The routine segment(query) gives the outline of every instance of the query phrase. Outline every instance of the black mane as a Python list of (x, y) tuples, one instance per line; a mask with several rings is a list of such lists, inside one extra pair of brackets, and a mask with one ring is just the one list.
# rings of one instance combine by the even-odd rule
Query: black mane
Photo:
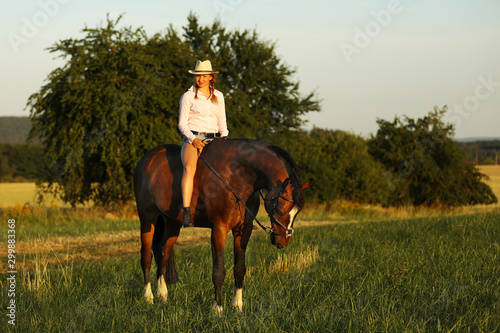
[(292, 195), (293, 199), (298, 206), (302, 208), (304, 204), (304, 195), (301, 186), (300, 171), (295, 161), (292, 157), (287, 151), (280, 147), (263, 140), (252, 139), (246, 138), (237, 138), (229, 140), (240, 141), (257, 145), (264, 147), (273, 152), (276, 156), (282, 160), (285, 166), (290, 177), (290, 181), (293, 188)]

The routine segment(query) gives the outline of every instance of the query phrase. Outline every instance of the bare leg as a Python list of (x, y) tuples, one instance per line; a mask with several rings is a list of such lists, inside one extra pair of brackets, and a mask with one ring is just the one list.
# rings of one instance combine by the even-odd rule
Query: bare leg
[(181, 157), (183, 165), (183, 174), (181, 186), (182, 190), (183, 210), (183, 226), (186, 227), (193, 226), (192, 215), (190, 209), (193, 190), (193, 186), (194, 178), (196, 172), (196, 168), (198, 157), (198, 151), (192, 144), (184, 143), (181, 150)]

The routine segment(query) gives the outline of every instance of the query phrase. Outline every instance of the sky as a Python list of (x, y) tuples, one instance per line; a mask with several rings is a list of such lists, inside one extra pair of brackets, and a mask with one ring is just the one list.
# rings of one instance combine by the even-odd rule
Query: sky
[(108, 12), (112, 20), (124, 13), (121, 26), (143, 27), (149, 35), (163, 32), (170, 24), (181, 33), (190, 12), (197, 15), (202, 25), (210, 25), (217, 19), (229, 30), (256, 30), (262, 40), (275, 43), (275, 52), (284, 64), (296, 71), (292, 80), (300, 82), (300, 91), (303, 97), (314, 91), (321, 106), (321, 112), (312, 112), (304, 117), (307, 121), (306, 129), (316, 127), (347, 131), (368, 138), (378, 130), (377, 119), (392, 120), (396, 117), (422, 118), (437, 106), (441, 109), (447, 104), (448, 112), (444, 120), (455, 125), (455, 138), (486, 137), (500, 137), (500, 0), (342, 0), (286, 0), (198, 0), (182, 1), (148, 0), (135, 1), (125, 0), (34, 0), (14, 1), (0, 0), (0, 116), (30, 116), (26, 104), (29, 96), (39, 90), (53, 70), (64, 65), (66, 61), (45, 50), (60, 40), (83, 37), (82, 28), (104, 26)]

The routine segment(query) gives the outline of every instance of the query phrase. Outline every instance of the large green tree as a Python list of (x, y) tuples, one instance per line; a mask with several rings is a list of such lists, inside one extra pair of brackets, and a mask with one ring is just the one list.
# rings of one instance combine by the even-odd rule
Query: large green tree
[(391, 177), (387, 178), (392, 189), (392, 193), (389, 203), (393, 205), (446, 205), (453, 206), (473, 204), (489, 204), (498, 201), (490, 187), (481, 181), (487, 176), (482, 174), (472, 165), (466, 165), (464, 155), (457, 144), (452, 138), (454, 133), (453, 125), (443, 123), (443, 118), (446, 112), (446, 107), (440, 110), (436, 107), (433, 112), (429, 112), (427, 116), (416, 120), (408, 117), (401, 119), (396, 116), (393, 122), (378, 119), (379, 131), (368, 141), (369, 151), (374, 158), (385, 166)]
[(84, 28), (85, 38), (61, 40), (49, 49), (66, 60), (66, 64), (50, 73), (46, 84), (28, 100), (33, 127), (29, 137), (39, 139), (44, 146), (46, 157), (50, 164), (50, 177), (45, 192), (54, 192), (73, 205), (91, 200), (99, 204), (124, 203), (132, 198), (132, 176), (135, 165), (147, 150), (161, 143), (180, 143), (182, 138), (177, 129), (179, 98), (194, 81), (186, 70), (193, 67), (197, 59), (211, 59), (215, 67), (221, 71), (216, 87), (225, 94), (228, 122), (231, 136), (264, 137), (270, 133), (285, 133), (299, 128), (302, 123), (301, 116), (310, 111), (319, 111), (319, 105), (312, 94), (302, 98), (298, 91), (298, 83), (293, 80), (294, 71), (285, 66), (275, 54), (273, 44), (263, 40), (254, 32), (245, 30), (228, 32), (218, 23), (205, 27), (199, 25), (196, 16), (190, 15), (182, 37), (171, 26), (163, 33), (148, 37), (142, 28), (117, 28), (120, 19), (108, 20), (106, 27)]

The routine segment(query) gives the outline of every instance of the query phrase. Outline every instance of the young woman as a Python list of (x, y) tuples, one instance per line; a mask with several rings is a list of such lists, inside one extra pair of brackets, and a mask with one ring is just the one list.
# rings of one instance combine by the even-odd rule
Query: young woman
[(210, 60), (202, 61), (198, 60), (194, 71), (190, 70), (188, 72), (195, 76), (196, 84), (190, 87), (188, 91), (181, 96), (180, 103), (179, 119), (178, 128), (184, 137), (181, 152), (181, 156), (184, 169), (182, 181), (183, 217), (183, 226), (188, 227), (193, 226), (192, 214), (190, 208), (193, 189), (193, 183), (198, 157), (206, 143), (215, 138), (228, 136), (228, 132), (226, 118), (224, 98), (221, 92), (215, 89), (215, 76), (218, 72), (212, 70), (212, 66)]

